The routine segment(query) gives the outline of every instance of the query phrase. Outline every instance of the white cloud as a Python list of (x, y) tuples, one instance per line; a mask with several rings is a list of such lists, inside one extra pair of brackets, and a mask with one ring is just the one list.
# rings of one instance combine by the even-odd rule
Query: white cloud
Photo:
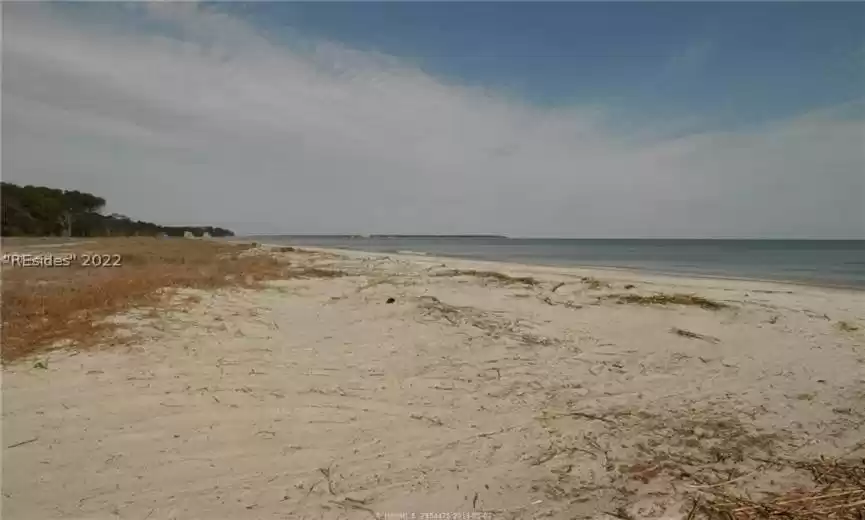
[[(4, 5), (3, 180), (86, 190), (107, 197), (111, 209), (157, 222), (226, 224), (242, 231), (329, 232), (497, 232), (515, 235), (572, 236), (758, 236), (865, 237), (865, 161), (862, 118), (834, 112), (810, 114), (745, 131), (704, 133), (671, 139), (637, 139), (608, 130), (599, 107), (544, 109), (490, 92), (444, 82), (389, 57), (351, 50), (330, 42), (318, 42), (310, 52), (270, 43), (244, 22), (197, 5), (149, 4), (139, 11), (148, 17), (135, 29), (67, 18), (45, 4)], [(168, 28), (161, 35), (147, 32), (152, 22)]]

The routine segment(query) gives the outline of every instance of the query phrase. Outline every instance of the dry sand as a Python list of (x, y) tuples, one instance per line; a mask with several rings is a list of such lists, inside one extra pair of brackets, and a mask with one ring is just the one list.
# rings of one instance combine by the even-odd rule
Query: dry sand
[[(263, 290), (199, 293), (200, 304), (156, 318), (132, 313), (122, 317), (141, 338), (134, 346), (76, 353), (57, 351), (39, 358), (48, 368), (36, 368), (32, 358), (3, 369), (3, 518), (10, 520), (73, 519), (139, 519), (396, 518), (399, 512), (487, 512), (487, 518), (686, 518), (693, 498), (722, 486), (756, 493), (808, 484), (808, 475), (771, 461), (865, 456), (865, 349), (863, 337), (865, 293), (772, 283), (664, 277), (627, 272), (537, 267), (401, 255), (302, 253), (279, 253), (293, 260), (341, 269), (345, 278), (281, 281)], [(717, 311), (689, 305), (619, 303), (611, 294), (692, 293), (730, 306)], [(483, 271), (501, 272), (527, 280), (484, 275)]]

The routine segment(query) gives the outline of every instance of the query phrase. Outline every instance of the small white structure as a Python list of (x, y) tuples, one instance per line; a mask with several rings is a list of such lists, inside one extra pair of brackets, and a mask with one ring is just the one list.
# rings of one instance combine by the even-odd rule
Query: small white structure
[(194, 234), (190, 231), (184, 231), (184, 238), (195, 238)]
[(202, 235), (202, 238), (211, 238), (211, 237), (210, 233), (205, 231)]

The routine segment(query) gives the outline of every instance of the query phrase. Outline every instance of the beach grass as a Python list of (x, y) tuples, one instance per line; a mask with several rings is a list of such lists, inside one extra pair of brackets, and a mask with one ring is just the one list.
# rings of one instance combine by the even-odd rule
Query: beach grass
[(524, 285), (533, 286), (538, 285), (542, 282), (533, 277), (527, 276), (514, 276), (499, 272), (493, 271), (482, 271), (470, 269), (455, 269), (435, 274), (438, 276), (471, 276), (500, 283), (506, 285)]
[(853, 332), (859, 330), (858, 326), (851, 322), (842, 320), (837, 323), (837, 327), (841, 330), (845, 332)]
[(727, 304), (692, 294), (671, 294), (657, 293), (650, 295), (628, 294), (615, 294), (607, 297), (617, 300), (620, 303), (646, 305), (680, 305), (697, 306), (709, 310), (720, 310), (731, 306)]
[[(59, 256), (75, 254), (77, 258), (67, 267), (25, 267), (4, 265), (2, 271), (2, 359), (7, 362), (41, 351), (63, 341), (78, 348), (91, 346), (108, 337), (117, 326), (105, 320), (111, 315), (135, 307), (166, 307), (179, 289), (215, 289), (225, 287), (254, 287), (266, 280), (293, 277), (334, 277), (338, 272), (318, 268), (292, 271), (290, 263), (254, 249), (248, 244), (174, 238), (118, 238), (57, 242), (60, 246), (41, 250), (37, 253)], [(85, 255), (108, 255), (116, 266), (102, 267), (83, 266), (81, 258)], [(34, 248), (50, 240), (26, 241), (28, 253), (37, 254)], [(4, 243), (4, 253), (9, 254), (20, 244), (12, 241)]]

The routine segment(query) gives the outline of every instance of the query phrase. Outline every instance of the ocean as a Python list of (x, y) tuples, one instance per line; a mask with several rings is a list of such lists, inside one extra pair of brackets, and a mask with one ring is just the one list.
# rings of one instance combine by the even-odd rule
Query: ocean
[(797, 282), (817, 285), (865, 289), (865, 240), (722, 240), (648, 239), (529, 239), (486, 236), (456, 237), (397, 237), (378, 236), (368, 237), (289, 235), (259, 235), (247, 238), (266, 243), (348, 249), (386, 253), (413, 252), (439, 256), (554, 266), (625, 268), (663, 274), (708, 276)]

